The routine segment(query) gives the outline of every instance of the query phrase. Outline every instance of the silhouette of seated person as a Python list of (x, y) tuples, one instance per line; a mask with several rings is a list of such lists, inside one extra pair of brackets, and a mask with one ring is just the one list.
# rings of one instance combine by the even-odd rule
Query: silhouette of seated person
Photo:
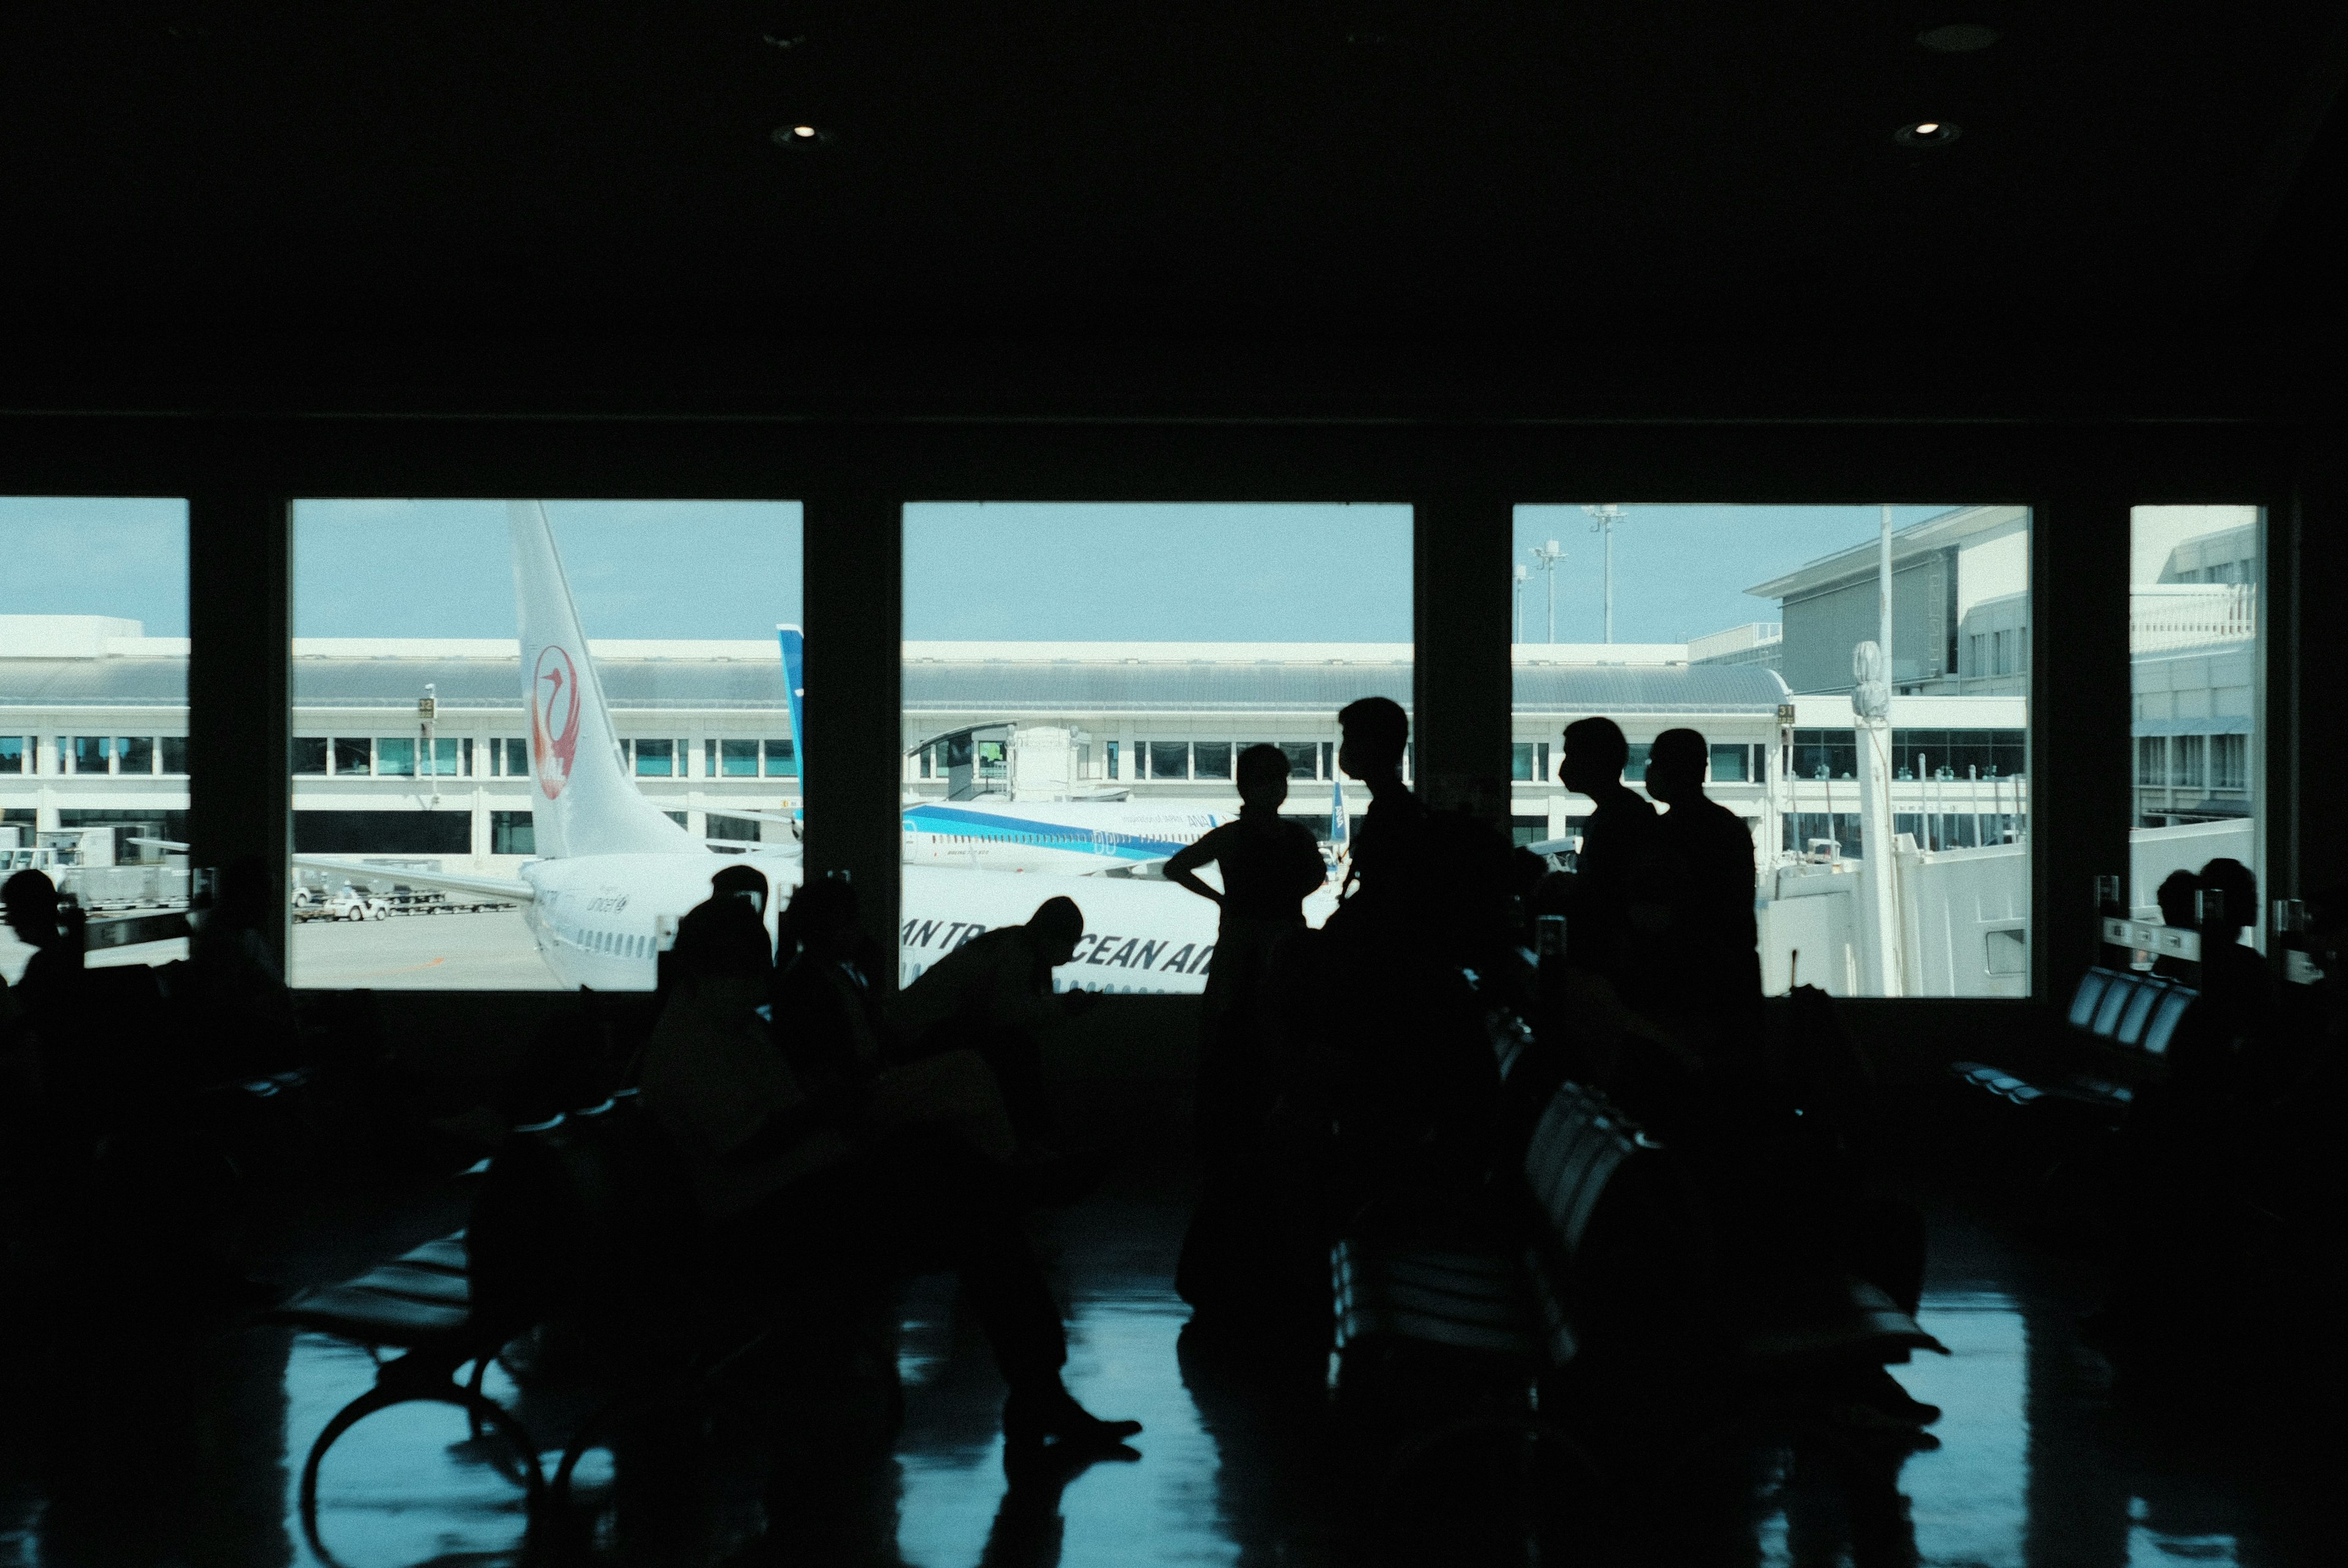
[(2255, 875), (2236, 859), (2223, 857), (2208, 862), (2198, 875), (2198, 926), (2201, 939), (2200, 994), (2179, 1024), (2168, 1053), (2171, 1085), (2180, 1097), (2239, 1109), (2281, 1089), (2272, 1070), (2276, 1003), (2271, 978), (2263, 956), (2240, 940), (2259, 913)]
[(1022, 1142), (1050, 1149), (1062, 1142), (1050, 1105), (1041, 1059), (1044, 1039), (1069, 1017), (1087, 1009), (1097, 999), (1088, 992), (1054, 993), (1054, 969), (1070, 962), (1086, 928), (1082, 910), (1067, 897), (1046, 899), (1023, 925), (994, 928), (969, 938), (916, 979), (900, 999), (898, 1015), (911, 1057), (927, 1057), (967, 1048), (977, 1050), (996, 1075), (1014, 1129)]
[(2179, 1020), (2167, 1053), (2167, 1075), (2138, 1091), (2116, 1144), (2109, 1307), (2088, 1322), (2090, 1333), (2127, 1369), (2183, 1371), (2194, 1340), (2235, 1310), (2231, 1298), (2241, 1259), (2243, 1202), (2275, 1152), (2272, 1108), (2301, 1071), (2294, 1043), (2281, 1038), (2271, 982), (2262, 956), (2239, 940), (2257, 914), (2257, 884), (2250, 869), (2230, 857), (2206, 863), (2195, 878), (2201, 950), (2199, 994)]
[(36, 1030), (49, 1030), (68, 1017), (84, 972), (81, 955), (55, 886), (44, 872), (28, 868), (12, 875), (0, 888), (0, 907), (6, 923), (18, 940), (35, 949), (14, 990), (16, 1006), (25, 1024)]
[(1677, 882), (1667, 934), (1656, 951), (1668, 983), (1659, 991), (1669, 1017), (1710, 1031), (1748, 1031), (1762, 992), (1754, 900), (1756, 883), (1753, 841), (1746, 821), (1709, 798), (1704, 791), (1710, 751), (1704, 736), (1691, 728), (1663, 731), (1653, 743), (1646, 774), (1647, 794), (1670, 808), (1654, 823), (1663, 861)]
[(27, 869), (13, 874), (0, 888), (0, 909), (16, 939), (35, 949), (10, 996), (17, 1078), (37, 1099), (34, 1121), (42, 1144), (55, 1150), (89, 1152), (109, 1121), (106, 1092), (108, 1074), (91, 1049), (77, 1049), (86, 979), (77, 925), (78, 910), (62, 905), (53, 882), (40, 870)]
[[(707, 908), (728, 897), (746, 903), (763, 920), (770, 888), (764, 874), (755, 866), (738, 862), (719, 868), (711, 877), (712, 900), (686, 915), (688, 920), (700, 909)], [(655, 955), (655, 996), (664, 1003), (672, 992), (675, 947)], [(685, 940), (681, 920), (677, 941)]]
[[(2163, 925), (2175, 929), (2190, 930), (2198, 926), (2198, 896), (2201, 888), (2198, 878), (2192, 872), (2181, 869), (2170, 873), (2160, 884), (2155, 896)], [(2156, 957), (2152, 969), (2156, 975), (2198, 988), (2201, 969), (2199, 961), (2164, 953)]]
[(191, 1042), (201, 1064), (197, 1076), (211, 1080), (257, 1076), (294, 1066), (298, 1056), (296, 1020), (273, 949), (264, 934), (278, 918), (279, 892), (261, 860), (248, 856), (221, 867), (212, 906), (193, 921), (187, 966), (175, 984), (173, 999), (187, 1008)]
[(1051, 1440), (1109, 1446), (1139, 1430), (1138, 1422), (1098, 1420), (1083, 1410), (1060, 1383), (1066, 1332), (1006, 1185), (977, 1163), (929, 1145), (922, 1159), (898, 1149), (880, 1159), (826, 1118), (757, 1013), (769, 990), (772, 958), (762, 921), (748, 901), (720, 894), (679, 922), (672, 996), (647, 1047), (642, 1091), (647, 1108), (685, 1163), (701, 1215), (728, 1276), (755, 1298), (779, 1304), (809, 1296), (829, 1302), (891, 1296), (909, 1269), (942, 1265), (955, 1269), (1011, 1389), (1004, 1414), (1006, 1441), (1025, 1448)]
[(963, 1048), (905, 1062), (895, 1027), (871, 979), (886, 959), (863, 928), (853, 886), (839, 877), (807, 881), (795, 894), (782, 921), (785, 943), (796, 955), (776, 970), (772, 1015), (782, 1050), (829, 1122), (860, 1136), (885, 1141), (934, 1135), (948, 1137), (984, 1162), (1000, 1164), (1016, 1157), (1016, 1142), (995, 1074), (973, 1049)]

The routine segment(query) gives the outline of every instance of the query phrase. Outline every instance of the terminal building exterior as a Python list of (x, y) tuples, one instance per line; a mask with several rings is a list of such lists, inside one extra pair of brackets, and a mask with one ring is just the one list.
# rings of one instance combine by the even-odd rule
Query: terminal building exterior
[[(906, 648), (903, 770), (907, 801), (945, 795), (939, 737), (974, 730), (981, 783), (1000, 775), (1014, 729), (1045, 725), (1068, 733), (1080, 791), (1236, 810), (1233, 758), (1247, 744), (1274, 743), (1292, 759), (1291, 813), (1327, 825), (1340, 786), (1349, 816), (1366, 809), (1366, 792), (1334, 777), (1337, 709), (1357, 697), (1383, 693), (1407, 703), (1412, 675), (1408, 645), (912, 644)], [(489, 641), (298, 640), (294, 647), (294, 834), (298, 851), (419, 858), (482, 870), (507, 868), (531, 855), (531, 794), (519, 676), (511, 647)], [(1556, 784), (1559, 736), (1567, 722), (1594, 713), (1614, 717), (1631, 740), (1634, 784), (1654, 735), (1671, 727), (1695, 727), (1712, 743), (1714, 794), (1754, 824), (1759, 845), (1838, 837), (1854, 851), (1858, 806), (1849, 781), (1849, 702), (1841, 694), (1796, 698), (1766, 666), (1694, 663), (1681, 645), (1519, 647), (1510, 785), (1512, 830), (1520, 844), (1570, 837), (1590, 804)], [(179, 840), (187, 803), (184, 641), (137, 636), (135, 624), (63, 617), (0, 619), (0, 818), (16, 837), (115, 827), (92, 854), (135, 856), (134, 839)], [(724, 809), (784, 814), (798, 807), (798, 755), (788, 719), (778, 649), (765, 642), (622, 642), (597, 644), (595, 659), (639, 786), (698, 835), (735, 841), (788, 831), (776, 823), (726, 817)], [(1933, 753), (2001, 759), (2000, 778), (2021, 772), (2022, 700), (1981, 704), (1905, 698)], [(1951, 813), (1999, 811), (1994, 791), (1941, 802)]]
[[(911, 642), (903, 651), (903, 784), (908, 802), (946, 794), (941, 737), (970, 733), (982, 786), (1001, 775), (1012, 733), (1025, 726), (1065, 731), (1079, 790), (1236, 809), (1232, 758), (1248, 743), (1272, 743), (1291, 756), (1291, 813), (1326, 825), (1340, 787), (1349, 815), (1366, 808), (1361, 787), (1334, 778), (1337, 709), (1365, 694), (1410, 702), (1413, 654), (1408, 644)], [(1573, 719), (1602, 713), (1623, 725), (1638, 782), (1647, 744), (1664, 728), (1694, 727), (1712, 743), (1714, 794), (1752, 823), (1763, 862), (1861, 854), (1849, 650), (1873, 629), (1877, 548), (1868, 544), (1752, 588), (1780, 617), (1680, 644), (1526, 644), (1515, 648), (1510, 817), (1518, 843), (1570, 838), (1590, 804), (1555, 782), (1560, 732)], [(299, 851), (421, 858), (482, 870), (508, 868), (533, 853), (525, 730), (513, 645), (494, 641), (297, 639), (294, 646), (294, 835)], [(1893, 824), (1928, 851), (2013, 843), (2028, 825), (2030, 630), (2025, 511), (1996, 507), (1955, 509), (1894, 535)], [(90, 616), (0, 616), (0, 843), (79, 832), (96, 858), (154, 852), (131, 841), (184, 838), (186, 641), (143, 636), (137, 622)], [(2241, 820), (2253, 795), (2255, 517), (2238, 508), (2178, 507), (2137, 532), (2135, 696), (2139, 827)], [(798, 759), (773, 641), (598, 642), (594, 657), (638, 784), (697, 835), (732, 841), (789, 831), (724, 810), (788, 814), (798, 806)]]

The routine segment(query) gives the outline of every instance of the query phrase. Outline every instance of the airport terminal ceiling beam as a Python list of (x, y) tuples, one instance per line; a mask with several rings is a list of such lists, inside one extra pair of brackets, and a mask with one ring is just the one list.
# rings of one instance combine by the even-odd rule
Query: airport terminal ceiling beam
[(1573, 502), (1605, 494), (1652, 502), (1836, 503), (1998, 501), (2084, 487), (2127, 489), (2143, 504), (2224, 504), (2290, 491), (2303, 431), (2281, 425), (2096, 422), (1673, 424), (1395, 423), (1012, 424), (979, 421), (920, 425), (854, 420), (387, 419), (0, 414), (0, 481), (15, 494), (187, 494), (265, 483), (283, 495), (788, 499), (810, 495), (886, 492), (901, 499), (1250, 501), (1400, 501), (1468, 487), (1517, 502)]

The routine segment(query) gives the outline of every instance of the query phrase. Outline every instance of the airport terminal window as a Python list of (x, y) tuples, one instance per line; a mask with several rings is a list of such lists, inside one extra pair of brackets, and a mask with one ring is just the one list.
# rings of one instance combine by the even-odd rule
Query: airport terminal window
[(2136, 755), (2130, 852), (2130, 900), (2139, 918), (2157, 918), (2157, 888), (2173, 871), (2195, 871), (2212, 859), (2231, 858), (2250, 868), (2262, 885), (2260, 919), (2251, 934), (2263, 941), (2266, 866), (2256, 763), (2263, 694), (2263, 643), (2260, 592), (2264, 515), (2252, 506), (2137, 507), (2132, 512), (2129, 604), (2132, 725)]
[[(15, 869), (36, 869), (92, 912), (93, 929), (127, 908), (184, 908), (190, 879), (184, 848), (190, 788), (183, 749), (170, 778), (157, 775), (158, 734), (186, 723), (188, 507), (178, 498), (0, 497), (0, 857)], [(122, 946), (94, 941), (84, 961), (91, 967), (161, 964), (186, 957), (185, 938)], [(0, 927), (0, 981), (19, 979), (32, 949)]]
[[(796, 502), (300, 499), (294, 507), (294, 730), (324, 742), (329, 774), (295, 774), (296, 881), (308, 903), (295, 910), (290, 978), (299, 987), (647, 989), (653, 985), (654, 917), (684, 914), (670, 879), (621, 885), (626, 907), (584, 918), (562, 893), (597, 876), (598, 857), (674, 853), (697, 871), (748, 856), (786, 896), (797, 880), (799, 795), (778, 626), (801, 622), (801, 515)], [(348, 887), (368, 888), (390, 907), (386, 920), (348, 923), (314, 917)], [(532, 636), (533, 667), (520, 665), (523, 629)], [(592, 815), (572, 815), (582, 795), (596, 801)]]
[(1855, 734), (1850, 731), (1797, 730), (1793, 733), (1791, 772), (1796, 779), (1855, 779), (1859, 754)]
[[(1710, 746), (1709, 794), (1749, 824), (1766, 988), (1782, 993), (1796, 977), (1840, 995), (2022, 996), (2028, 979), (2011, 949), (2027, 942), (2030, 514), (2021, 506), (1764, 506), (1593, 503), (1516, 509), (1516, 745), (1557, 738), (1566, 723), (1586, 715), (1614, 718), (1629, 744), (1626, 782), (1639, 786), (1653, 741), (1666, 728), (1695, 728)], [(1590, 804), (1557, 783), (1550, 767), (1513, 765), (1515, 815), (1544, 811), (1550, 835), (1569, 839)], [(1862, 710), (1855, 659), (1879, 641), (1888, 594), (1890, 645), (1871, 652), (1884, 705)]]
[(765, 776), (797, 778), (799, 773), (795, 741), (769, 739), (763, 743)]
[[(1097, 929), (1136, 939), (1088, 949), (1060, 981), (1114, 990), (1199, 990), (1204, 973), (1160, 974), (1164, 959), (1213, 941), (1214, 906), (1150, 876), (1148, 867), (1237, 811), (1237, 758), (1250, 745), (1276, 745), (1291, 764), (1287, 814), (1332, 845), (1331, 821), (1358, 815), (1368, 802), (1360, 784), (1334, 781), (1328, 759), (1338, 708), (1363, 695), (1411, 701), (1411, 515), (1405, 506), (952, 503), (909, 504), (904, 510), (906, 859), (901, 977), (910, 979), (939, 957), (938, 936), (973, 907), (996, 926), (1064, 886)], [(920, 752), (973, 729), (1003, 735), (1004, 771), (956, 765), (943, 751), (922, 771)], [(1158, 966), (1136, 968), (1139, 951), (1163, 936)], [(1096, 591), (1098, 584), (1148, 584), (1147, 592)]]
[(188, 742), (185, 736), (159, 736), (159, 756), (160, 773), (168, 775), (185, 775), (188, 772)]
[(292, 773), (296, 775), (324, 775), (327, 773), (328, 739), (324, 737), (297, 737), (291, 742)]

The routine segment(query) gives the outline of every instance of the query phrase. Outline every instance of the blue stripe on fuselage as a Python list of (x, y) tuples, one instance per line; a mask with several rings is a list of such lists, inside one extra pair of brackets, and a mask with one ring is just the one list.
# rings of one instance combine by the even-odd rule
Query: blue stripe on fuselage
[(981, 840), (1036, 839), (1040, 847), (1138, 861), (1163, 858), (1186, 846), (1182, 841), (1077, 827), (1066, 824), (932, 805), (906, 807), (901, 815), (906, 832), (932, 832), (949, 836)]

